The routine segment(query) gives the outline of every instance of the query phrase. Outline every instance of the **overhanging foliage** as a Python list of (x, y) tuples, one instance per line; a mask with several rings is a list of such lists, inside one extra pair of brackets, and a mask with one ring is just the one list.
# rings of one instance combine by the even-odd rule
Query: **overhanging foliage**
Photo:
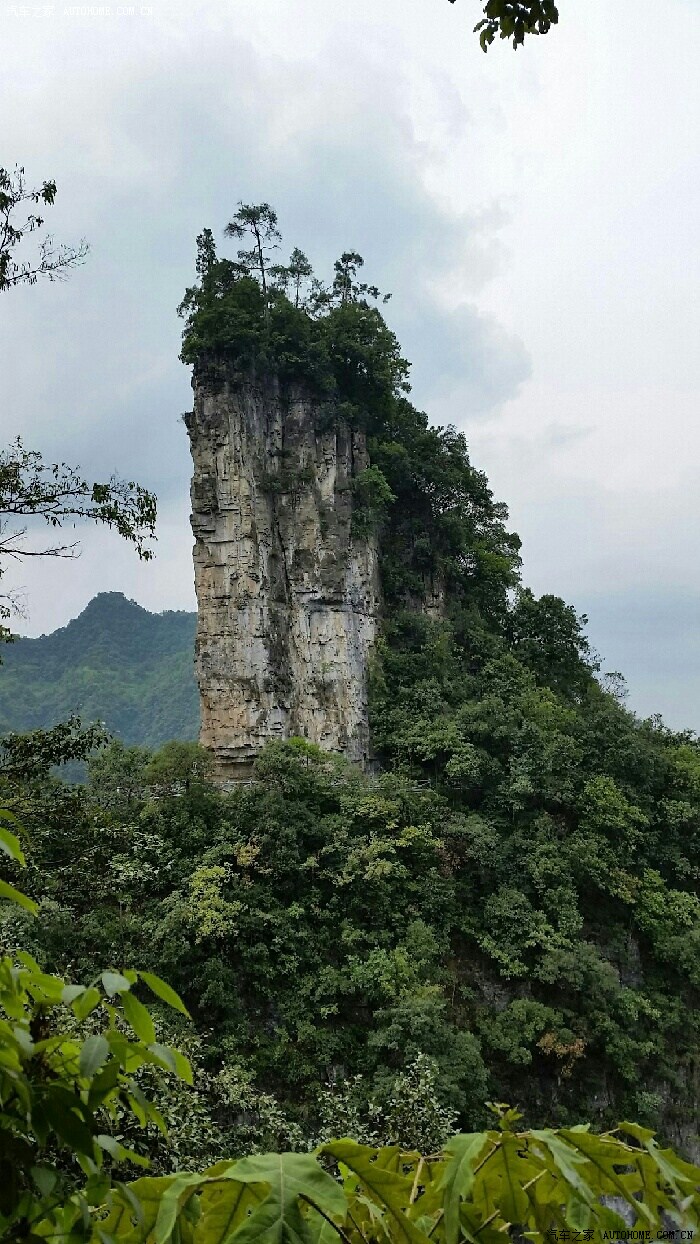
[(332, 1244), (372, 1244), (384, 1240), (397, 1244), (501, 1244), (513, 1235), (540, 1244), (560, 1239), (600, 1240), (631, 1230), (650, 1232), (670, 1226), (690, 1232), (700, 1226), (700, 1170), (657, 1146), (652, 1133), (633, 1124), (622, 1124), (615, 1134), (594, 1135), (586, 1126), (563, 1130), (516, 1131), (518, 1113), (502, 1109), (500, 1129), (451, 1137), (442, 1154), (423, 1155), (394, 1148), (374, 1149), (346, 1139), (325, 1144), (314, 1155), (290, 1153), (260, 1155), (222, 1163), (200, 1175), (183, 1174), (157, 1180), (143, 1179), (112, 1195), (112, 1209), (94, 1234), (104, 1244), (191, 1244)]

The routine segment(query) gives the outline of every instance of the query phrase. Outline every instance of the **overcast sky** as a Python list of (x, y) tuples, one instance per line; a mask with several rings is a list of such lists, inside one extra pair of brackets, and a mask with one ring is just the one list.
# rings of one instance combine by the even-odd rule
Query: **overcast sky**
[(239, 200), (273, 203), (288, 247), (300, 245), (323, 273), (343, 248), (362, 252), (369, 279), (394, 293), (386, 314), (413, 365), (414, 400), (437, 421), (459, 425), (523, 541), (524, 579), (538, 592), (557, 592), (590, 616), (589, 633), (607, 669), (626, 673), (632, 706), (644, 715), (660, 710), (670, 725), (700, 728), (700, 460), (698, 314), (700, 215), (699, 99), (700, 5), (696, 0), (561, 0), (560, 27), (516, 52), (500, 42), (485, 57), (470, 31), (480, 12), (479, 0), (212, 0), (153, 0), (153, 4), (96, 9), (0, 4), (1, 163), (24, 163), (29, 179), (56, 178), (60, 193), (48, 219), (59, 240), (90, 242), (90, 259), (65, 282), (6, 293), (0, 303), (0, 395), (5, 442), (21, 433), (26, 443), (102, 477), (114, 470), (157, 491), (160, 503), (158, 559), (146, 566), (115, 535), (86, 529), (78, 562), (29, 564), (8, 573), (6, 583), (27, 589), (29, 616), (17, 629), (35, 635), (65, 624), (100, 590), (120, 590), (150, 609), (193, 608), (188, 449), (180, 414), (191, 405), (188, 371), (177, 361), (181, 325), (174, 310), (192, 277), (195, 235), (207, 224), (219, 236)]

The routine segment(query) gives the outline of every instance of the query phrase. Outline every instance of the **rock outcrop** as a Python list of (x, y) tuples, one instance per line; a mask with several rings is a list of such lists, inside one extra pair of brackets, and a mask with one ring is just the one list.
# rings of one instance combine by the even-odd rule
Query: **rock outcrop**
[(198, 616), (196, 663), (202, 710), (201, 742), (214, 754), (220, 778), (245, 778), (266, 740), (301, 736), (364, 765), (368, 759), (367, 686), (368, 661), (379, 623), (380, 599), (376, 540), (353, 534), (354, 480), (369, 465), (363, 434), (323, 411), (302, 386), (282, 387), (273, 377), (244, 377), (224, 365), (198, 366), (193, 377), (194, 411), (185, 417), (193, 458), (192, 519)]

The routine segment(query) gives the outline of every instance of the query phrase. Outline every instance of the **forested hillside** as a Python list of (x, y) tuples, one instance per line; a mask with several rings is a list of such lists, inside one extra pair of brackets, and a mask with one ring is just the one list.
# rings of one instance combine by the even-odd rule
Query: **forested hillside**
[[(700, 1045), (700, 748), (694, 734), (672, 733), (659, 721), (640, 722), (599, 682), (580, 618), (556, 596), (535, 597), (520, 583), (519, 542), (457, 431), (433, 427), (407, 398), (408, 367), (390, 330), (356, 278), (357, 257), (343, 256), (330, 290), (313, 284), (308, 299), (262, 288), (248, 270), (217, 258), (206, 235), (200, 242), (200, 283), (187, 294), (184, 356), (201, 366), (218, 357), (310, 387), (326, 421), (339, 412), (365, 430), (371, 461), (363, 480), (356, 539), (378, 532), (386, 617), (372, 667), (371, 722), (378, 771), (371, 776), (301, 740), (269, 744), (251, 782), (225, 793), (208, 781), (206, 757), (195, 744), (171, 744), (155, 755), (117, 744), (91, 759), (88, 785), (78, 791), (47, 776), (66, 736), (39, 735), (6, 747), (0, 794), (30, 831), (26, 887), (40, 904), (40, 921), (16, 920), (17, 934), (45, 966), (89, 978), (104, 963), (158, 971), (180, 991), (195, 1020), (179, 1031), (197, 1066), (196, 1089), (179, 1088), (163, 1107), (173, 1127), (168, 1148), (151, 1136), (156, 1170), (261, 1148), (303, 1147), (332, 1134), (436, 1148), (455, 1127), (482, 1127), (488, 1098), (520, 1105), (529, 1123), (607, 1123), (633, 1116), (697, 1155)], [(438, 606), (425, 612), (426, 584)]]
[[(668, 656), (676, 638), (662, 619), (693, 589), (693, 369), (694, 147), (686, 140), (696, 86), (700, 4), (564, 4), (559, 39), (559, 0), (417, 0), (397, 5), (212, 0), (204, 6), (38, 6), (29, 50), (25, 4), (4, 14), (6, 148), (21, 164), (0, 168), (0, 387), (11, 425), (0, 451), (0, 1244), (700, 1244), (700, 737), (673, 706), (675, 727), (630, 712), (616, 654), (592, 649), (584, 601), (634, 619)], [(325, 264), (331, 234), (364, 244), (395, 293), (381, 292), (352, 248), (324, 272), (284, 240), (270, 202), (243, 202), (255, 184), (277, 198)], [(150, 613), (113, 586), (162, 606), (182, 571), (185, 436), (192, 455), (189, 520), (197, 611)], [(62, 565), (84, 545), (81, 615), (50, 635), (13, 639), (28, 598), (33, 630), (56, 626)], [(222, 228), (199, 233), (192, 282), (181, 299), (179, 368), (172, 339), (193, 224), (203, 205)], [(528, 534), (524, 547), (483, 467), (501, 481)], [(679, 640), (674, 656), (692, 712), (692, 647)], [(418, 408), (396, 326), (405, 337), (429, 411)], [(577, 603), (531, 591), (543, 568)], [(517, 48), (517, 64), (502, 77), (499, 44)], [(70, 191), (52, 232), (58, 173)], [(137, 574), (124, 569), (114, 545), (141, 559)]]
[(199, 727), (199, 705), (193, 670), (193, 650), (196, 615), (185, 612), (166, 612), (155, 616), (117, 592), (97, 595), (77, 618), (55, 633), (34, 639), (22, 638), (2, 646), (0, 678), (0, 733), (28, 731), (53, 726), (75, 714), (87, 722), (100, 721), (122, 742), (157, 747), (171, 739), (195, 740)]

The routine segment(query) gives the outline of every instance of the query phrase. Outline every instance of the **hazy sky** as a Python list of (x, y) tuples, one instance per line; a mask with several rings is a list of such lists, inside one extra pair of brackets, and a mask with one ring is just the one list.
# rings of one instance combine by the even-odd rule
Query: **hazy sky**
[(78, 562), (25, 564), (6, 579), (28, 590), (29, 617), (18, 629), (33, 635), (65, 624), (100, 590), (121, 590), (150, 609), (193, 608), (187, 441), (179, 415), (191, 405), (188, 371), (177, 360), (181, 327), (174, 310), (193, 275), (194, 236), (207, 224), (220, 236), (239, 199), (274, 203), (288, 247), (299, 244), (326, 273), (342, 249), (360, 250), (370, 279), (394, 294), (386, 315), (413, 363), (414, 400), (437, 421), (457, 423), (523, 539), (524, 579), (538, 592), (557, 592), (590, 616), (589, 632), (606, 669), (626, 672), (633, 707), (700, 730), (700, 462), (698, 314), (700, 192), (699, 123), (700, 4), (695, 0), (561, 1), (561, 26), (516, 52), (500, 42), (484, 57), (471, 30), (481, 11), (477, 0), (355, 0), (341, 5), (325, 0), (153, 0), (152, 5), (90, 6), (1, 5), (3, 41), (0, 51), (2, 164), (24, 163), (30, 179), (56, 178), (60, 193), (48, 219), (59, 240), (90, 242), (89, 261), (66, 282), (6, 293), (0, 303), (0, 388), (5, 442), (16, 436), (99, 477), (115, 470), (156, 490), (160, 499), (158, 559), (145, 567), (114, 535), (85, 529)]

